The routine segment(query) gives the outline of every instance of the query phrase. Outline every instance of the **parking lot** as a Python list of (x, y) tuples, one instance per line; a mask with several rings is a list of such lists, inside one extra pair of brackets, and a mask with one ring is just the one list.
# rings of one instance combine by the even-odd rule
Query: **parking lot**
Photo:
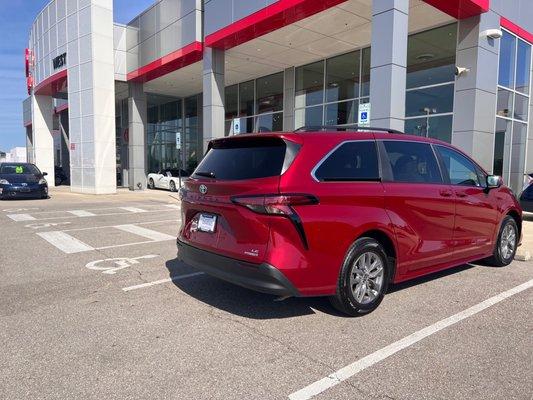
[(74, 398), (287, 399), (531, 399), (533, 391), (533, 262), (516, 262), (505, 268), (492, 268), (481, 263), (464, 266), (406, 284), (393, 286), (376, 312), (358, 319), (341, 316), (322, 298), (277, 299), (216, 280), (176, 261), (176, 239), (180, 206), (178, 201), (162, 190), (139, 193), (122, 192), (112, 196), (83, 196), (55, 189), (48, 200), (0, 201), (0, 399)]

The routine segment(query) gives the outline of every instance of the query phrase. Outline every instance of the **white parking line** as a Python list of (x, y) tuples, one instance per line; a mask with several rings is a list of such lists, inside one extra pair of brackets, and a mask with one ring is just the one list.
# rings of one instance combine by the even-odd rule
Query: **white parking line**
[(37, 219), (28, 214), (8, 214), (7, 217), (8, 217), (14, 221), (18, 222), (25, 221), (32, 221)]
[(169, 204), (164, 207), (166, 207), (174, 209), (181, 209), (181, 207), (179, 205), (175, 204)]
[(204, 275), (204, 273), (202, 272), (196, 272), (198, 273), (193, 273), (174, 277), (160, 280), (142, 284), (137, 285), (123, 288), (122, 290), (126, 292), (139, 289), (153, 286), (170, 282), (174, 282), (179, 280), (188, 278), (196, 276)]
[(80, 217), (91, 217), (97, 215), (93, 213), (85, 210), (71, 210), (66, 212), (69, 213), (75, 216)]
[(51, 231), (49, 232), (38, 232), (37, 235), (38, 235), (63, 252), (69, 254), (82, 252), (94, 250), (94, 248), (67, 234), (61, 231)]
[(127, 224), (125, 225), (121, 225), (115, 226), (115, 228), (126, 232), (141, 236), (154, 241), (163, 241), (175, 239), (173, 236), (163, 233), (131, 224)]
[(120, 209), (131, 212), (132, 213), (144, 213), (147, 211), (142, 209), (134, 207), (119, 207)]
[(339, 370), (320, 380), (315, 382), (300, 390), (289, 395), (289, 400), (307, 400), (322, 393), (327, 390), (352, 377), (358, 373), (410, 346), (442, 330), (476, 314), (514, 295), (533, 287), (533, 279), (513, 288), (490, 298), (467, 309), (435, 323), (412, 334), (389, 345)]

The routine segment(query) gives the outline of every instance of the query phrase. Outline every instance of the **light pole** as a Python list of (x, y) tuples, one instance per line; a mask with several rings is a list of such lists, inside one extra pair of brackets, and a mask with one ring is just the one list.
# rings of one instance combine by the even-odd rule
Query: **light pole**
[(435, 114), (437, 110), (434, 108), (425, 107), (422, 109), (420, 109), (420, 111), (425, 113), (426, 115), (426, 137), (429, 137), (429, 130), (430, 126), (429, 122), (430, 116), (431, 114)]

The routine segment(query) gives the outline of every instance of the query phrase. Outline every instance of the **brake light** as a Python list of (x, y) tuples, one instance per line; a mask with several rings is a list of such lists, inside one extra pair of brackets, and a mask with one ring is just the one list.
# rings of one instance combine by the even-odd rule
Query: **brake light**
[(280, 195), (249, 196), (241, 197), (236, 197), (232, 198), (232, 202), (245, 207), (257, 213), (263, 214), (289, 216), (295, 214), (293, 206), (310, 205), (314, 205), (318, 204), (318, 199), (314, 196), (306, 194), (284, 194)]
[(232, 198), (232, 202), (236, 204), (247, 208), (254, 212), (261, 214), (282, 216), (288, 218), (292, 223), (296, 229), (305, 249), (309, 248), (304, 228), (301, 219), (293, 208), (293, 206), (315, 205), (320, 202), (315, 196), (307, 194), (283, 194), (279, 195), (248, 196), (240, 197), (236, 197)]

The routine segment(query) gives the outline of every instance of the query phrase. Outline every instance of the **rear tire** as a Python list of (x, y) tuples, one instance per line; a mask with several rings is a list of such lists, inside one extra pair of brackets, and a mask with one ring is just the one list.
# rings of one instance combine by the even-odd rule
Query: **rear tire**
[(390, 279), (390, 269), (389, 260), (382, 245), (374, 239), (365, 237), (359, 239), (351, 246), (346, 255), (339, 276), (336, 295), (330, 297), (331, 304), (338, 310), (343, 313), (353, 316), (359, 316), (367, 314), (371, 312), (377, 308), (381, 302), (387, 290)]
[(486, 261), (493, 266), (502, 267), (509, 265), (514, 259), (517, 250), (518, 236), (518, 228), (515, 220), (510, 216), (508, 215), (503, 219), (495, 246), (493, 256)]
[(172, 181), (171, 180), (169, 187), (171, 192), (176, 192), (176, 186), (174, 182)]
[(153, 190), (155, 187), (155, 186), (154, 182), (152, 178), (150, 178), (148, 182), (148, 188)]

